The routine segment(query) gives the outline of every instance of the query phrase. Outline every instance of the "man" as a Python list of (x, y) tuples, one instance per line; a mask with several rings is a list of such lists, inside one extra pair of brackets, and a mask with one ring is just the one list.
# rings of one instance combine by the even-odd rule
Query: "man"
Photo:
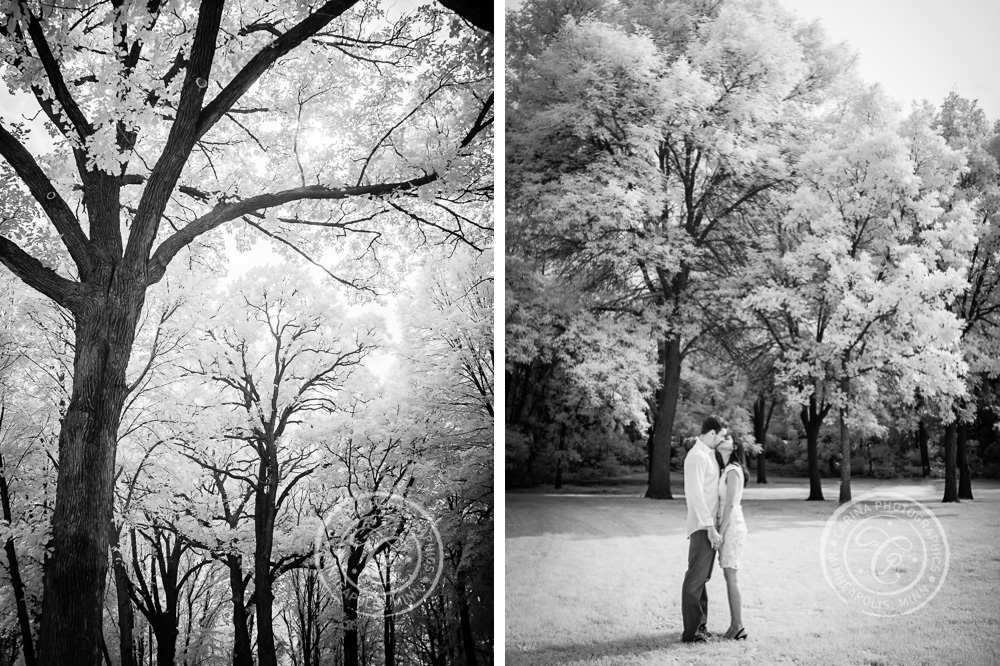
[(708, 640), (707, 623), (708, 601), (706, 583), (710, 578), (715, 556), (715, 550), (722, 541), (715, 521), (719, 502), (718, 487), (720, 470), (715, 457), (715, 449), (727, 435), (728, 425), (717, 416), (709, 416), (703, 423), (701, 434), (686, 455), (684, 462), (684, 486), (687, 511), (687, 532), (689, 540), (688, 568), (684, 580), (682, 590), (683, 642), (704, 642)]

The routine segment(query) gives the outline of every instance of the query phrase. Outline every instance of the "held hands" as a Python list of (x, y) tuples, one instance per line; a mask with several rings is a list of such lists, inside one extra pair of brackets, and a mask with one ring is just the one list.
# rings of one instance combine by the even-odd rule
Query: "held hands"
[(708, 537), (713, 549), (719, 549), (722, 543), (722, 538), (714, 524), (708, 529)]

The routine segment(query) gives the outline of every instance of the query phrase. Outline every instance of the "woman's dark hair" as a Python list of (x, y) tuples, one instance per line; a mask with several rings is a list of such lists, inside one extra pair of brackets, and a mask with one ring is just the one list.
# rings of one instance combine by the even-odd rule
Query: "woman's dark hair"
[(734, 447), (729, 456), (729, 460), (722, 461), (722, 456), (716, 451), (717, 460), (720, 461), (720, 469), (724, 470), (727, 465), (733, 462), (737, 462), (742, 469), (744, 477), (744, 486), (746, 486), (749, 480), (749, 473), (746, 461), (747, 457), (746, 450), (743, 444), (738, 440), (734, 439), (733, 442)]

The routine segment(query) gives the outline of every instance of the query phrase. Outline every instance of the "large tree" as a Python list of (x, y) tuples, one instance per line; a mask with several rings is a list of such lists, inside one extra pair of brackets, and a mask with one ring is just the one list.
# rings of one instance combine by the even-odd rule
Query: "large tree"
[(44, 565), (43, 619), (39, 639), (39, 664), (97, 664), (101, 660), (102, 616), (113, 502), (116, 444), (128, 387), (126, 373), (148, 288), (162, 279), (177, 255), (197, 256), (207, 251), (205, 234), (235, 220), (294, 246), (287, 236), (303, 228), (364, 237), (362, 248), (370, 248), (381, 236), (371, 221), (388, 214), (481, 247), (489, 228), (472, 208), (492, 197), (489, 145), (480, 135), (491, 127), (491, 53), (475, 34), (444, 40), (442, 13), (429, 9), (391, 21), (377, 6), (345, 0), (311, 6), (271, 1), (227, 6), (222, 0), (119, 2), (85, 7), (18, 2), (6, 3), (0, 21), (0, 44), (6, 85), (32, 97), (46, 120), (55, 147), (46, 155), (33, 154), (17, 127), (0, 122), (0, 153), (44, 213), (44, 221), (20, 216), (0, 227), (0, 264), (70, 313), (74, 328), (73, 388), (59, 435), (58, 487), (52, 524), (51, 553)]
[[(738, 218), (781, 188), (792, 175), (797, 138), (846, 62), (843, 51), (829, 45), (818, 26), (801, 23), (774, 2), (748, 0), (723, 3), (636, 4), (628, 9), (605, 8), (594, 17), (566, 21), (532, 57), (519, 57), (508, 110), (507, 163), (510, 225), (515, 228), (516, 252), (583, 289), (605, 293), (604, 303), (625, 303), (658, 322), (659, 389), (655, 397), (648, 498), (670, 498), (670, 455), (683, 361), (713, 324), (701, 305), (717, 277), (717, 268), (731, 261), (727, 248), (743, 244), (747, 231)], [(540, 13), (530, 2), (519, 14), (527, 21)]]

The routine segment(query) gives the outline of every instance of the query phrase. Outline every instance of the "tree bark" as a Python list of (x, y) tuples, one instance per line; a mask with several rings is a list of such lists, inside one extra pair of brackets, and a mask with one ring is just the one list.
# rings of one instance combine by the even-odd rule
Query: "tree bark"
[(131, 353), (137, 321), (144, 301), (145, 277), (130, 275), (120, 266), (107, 277), (107, 292), (77, 307), (74, 313), (76, 326), (73, 391), (59, 436), (59, 460), (56, 501), (52, 521), (51, 553), (44, 562), (43, 610), (39, 642), (39, 663), (43, 666), (95, 666), (100, 663), (104, 600), (107, 575), (114, 490), (114, 465), (121, 414), (126, 394), (126, 369)]
[(557, 455), (557, 463), (554, 487), (556, 489), (561, 489), (562, 487), (563, 459), (565, 455), (565, 439), (567, 427), (565, 422), (561, 425), (560, 436)]
[(348, 556), (346, 578), (348, 583), (342, 591), (342, 604), (345, 620), (343, 640), (344, 656), (344, 666), (359, 666), (358, 625), (358, 605), (359, 601), (358, 588), (358, 582), (365, 552), (363, 547), (352, 547)]
[(276, 648), (273, 627), (273, 584), (271, 572), (271, 558), (273, 546), (277, 493), (279, 472), (277, 458), (276, 443), (272, 437), (257, 442), (261, 455), (258, 467), (257, 489), (255, 495), (255, 590), (254, 594), (257, 624), (257, 646), (258, 666), (276, 666)]
[[(20, 573), (13, 537), (6, 539), (5, 547), (9, 568), (10, 583), (14, 594), (15, 603), (21, 636), (21, 640), (25, 666), (35, 666), (36, 662), (34, 642), (32, 637), (31, 624), (24, 593), (24, 586)], [(2, 504), (2, 516), (9, 526), (13, 524), (9, 492), (5, 476), (5, 467), (2, 455), (0, 455), (0, 504)], [(0, 424), (2, 424), (4, 413), (3, 405), (0, 405)]]
[(945, 486), (944, 495), (942, 502), (959, 502), (956, 474), (956, 443), (957, 425), (953, 420), (945, 429), (943, 446), (945, 450)]
[(385, 581), (383, 589), (384, 596), (383, 629), (384, 666), (396, 666), (396, 629), (394, 617), (394, 609), (392, 595), (391, 572), (391, 562), (390, 555), (387, 551), (386, 556)]
[(962, 423), (958, 426), (957, 439), (957, 462), (959, 474), (959, 482), (958, 495), (959, 499), (974, 499), (971, 484), (971, 475), (968, 460), (967, 450), (968, 446), (968, 424)]
[(754, 436), (755, 440), (761, 448), (760, 453), (756, 456), (757, 470), (757, 484), (767, 484), (766, 472), (765, 453), (766, 438), (775, 405), (773, 400), (768, 408), (768, 401), (766, 396), (760, 396), (755, 402), (753, 408), (753, 418)]
[(112, 558), (114, 570), (119, 623), (119, 657), (121, 666), (135, 666), (134, 639), (133, 635), (134, 627), (134, 611), (129, 592), (130, 584), (123, 557), (120, 550), (120, 531), (112, 526)]
[(843, 504), (851, 501), (852, 497), (851, 488), (851, 447), (848, 429), (846, 422), (846, 408), (842, 407), (839, 411), (839, 422), (841, 454), (841, 467), (840, 472), (841, 480), (839, 498), (839, 503)]
[(241, 555), (229, 554), (226, 560), (230, 575), (230, 584), (233, 613), (232, 617), (234, 629), (232, 666), (253, 666), (252, 647), (250, 638), (249, 625), (245, 602), (246, 584), (243, 579)]
[(829, 406), (818, 408), (815, 394), (810, 397), (809, 404), (801, 407), (800, 417), (806, 432), (809, 475), (810, 481), (810, 491), (807, 501), (824, 501), (820, 472), (818, 450), (818, 435), (824, 419), (829, 410)]
[(653, 499), (673, 499), (670, 484), (671, 443), (678, 399), (681, 367), (681, 351), (679, 338), (675, 336), (664, 341), (662, 387), (660, 393), (661, 398), (657, 406), (653, 446), (649, 478), (649, 484), (645, 497)]
[(918, 443), (921, 457), (922, 475), (925, 479), (930, 476), (929, 440), (929, 435), (925, 421), (921, 419), (918, 425)]
[(467, 593), (463, 585), (459, 590), (459, 603), (460, 619), (464, 651), (465, 653), (465, 666), (478, 666), (475, 641), (472, 629)]

